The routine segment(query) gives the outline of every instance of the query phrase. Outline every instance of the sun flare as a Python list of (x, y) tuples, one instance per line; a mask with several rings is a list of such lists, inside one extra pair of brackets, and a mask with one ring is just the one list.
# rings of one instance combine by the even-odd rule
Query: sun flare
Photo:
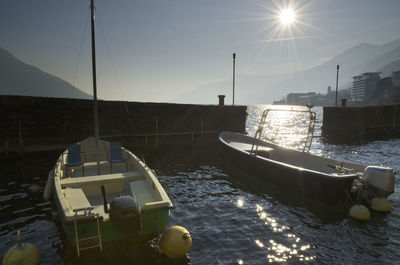
[(284, 25), (289, 25), (293, 23), (295, 19), (295, 11), (291, 8), (287, 8), (280, 11), (280, 22)]

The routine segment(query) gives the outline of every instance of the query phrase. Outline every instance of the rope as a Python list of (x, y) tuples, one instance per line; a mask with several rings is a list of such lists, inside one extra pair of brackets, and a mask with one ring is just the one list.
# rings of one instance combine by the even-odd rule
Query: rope
[[(78, 58), (76, 63), (75, 70), (73, 78), (73, 80), (72, 84), (74, 85), (76, 81), (77, 72), (79, 67), (79, 64), (82, 52), (83, 45), (87, 29), (87, 27), (89, 19), (90, 9), (88, 9), (87, 15), (86, 17), (84, 29), (82, 33), (82, 35), (79, 52), (78, 54)], [(72, 95), (72, 90), (71, 93), (70, 98)]]
[[(84, 38), (86, 34), (88, 22), (89, 20), (90, 9), (89, 7), (85, 21), (85, 25), (82, 34), (80, 46), (77, 60), (73, 77), (72, 85), (76, 86), (75, 85), (77, 73), (79, 66), (80, 59), (81, 57), (84, 40)], [(65, 120), (64, 127), (62, 133), (62, 143), (64, 142), (65, 138), (66, 131), (68, 126), (69, 114), (67, 113)], [(69, 97), (70, 98), (72, 98), (73, 91), (71, 86)]]
[[(103, 38), (110, 61), (118, 88), (120, 92), (122, 100), (123, 101), (126, 112), (127, 112), (130, 123), (131, 129), (133, 129), (133, 122), (131, 118), (129, 110), (122, 90), (121, 87), (119, 79), (114, 62), (113, 62), (110, 50), (102, 25), (101, 20), (99, 15), (97, 16), (99, 17), (98, 19), (100, 28)], [(97, 14), (99, 14), (100, 13), (98, 11)]]
[[(103, 28), (101, 21), (101, 16), (99, 11), (97, 11), (97, 16), (101, 33), (102, 33), (103, 39), (108, 55), (110, 59), (111, 66), (115, 77), (116, 83), (121, 95), (122, 101), (124, 105), (125, 110), (128, 116), (128, 119), (131, 130), (133, 130), (134, 129), (132, 117), (131, 117), (128, 106), (123, 93), (117, 73), (115, 65), (112, 59), (111, 53)], [(145, 148), (143, 147), (138, 139), (139, 138), (135, 138), (136, 145), (141, 149), (143, 150)], [(145, 161), (144, 159), (144, 155), (141, 151), (142, 160)]]

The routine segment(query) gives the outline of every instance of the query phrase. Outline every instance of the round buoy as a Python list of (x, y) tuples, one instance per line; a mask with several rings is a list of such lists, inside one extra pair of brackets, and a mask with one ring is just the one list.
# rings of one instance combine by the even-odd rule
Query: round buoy
[(38, 250), (35, 245), (34, 245), (30, 243), (19, 243), (16, 245), (8, 250), (3, 259), (3, 265), (9, 265), (13, 264), (24, 265), (35, 265), (39, 264), (40, 255)]
[(180, 226), (173, 226), (166, 230), (166, 231), (162, 236), (160, 240), (160, 248), (164, 254), (168, 257), (172, 259), (178, 259), (183, 257), (189, 252), (192, 243), (192, 239), (188, 231), (184, 227)]
[(383, 212), (390, 212), (391, 210), (391, 205), (389, 201), (385, 198), (373, 198), (371, 202), (371, 208), (376, 211)]
[(370, 213), (367, 207), (366, 207), (362, 205), (353, 205), (350, 210), (350, 216), (358, 220), (366, 221), (367, 220), (370, 218)]

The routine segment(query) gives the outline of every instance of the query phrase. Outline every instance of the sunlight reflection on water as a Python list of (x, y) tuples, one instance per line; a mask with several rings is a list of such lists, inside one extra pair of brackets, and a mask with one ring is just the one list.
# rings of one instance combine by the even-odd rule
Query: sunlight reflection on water
[(302, 245), (300, 244), (301, 238), (293, 233), (286, 231), (290, 231), (289, 227), (284, 225), (280, 225), (276, 219), (268, 215), (267, 211), (257, 204), (256, 207), (259, 218), (264, 224), (268, 230), (281, 234), (282, 241), (285, 240), (285, 243), (281, 242), (277, 242), (277, 239), (271, 239), (265, 244), (260, 240), (256, 238), (255, 242), (260, 248), (264, 248), (267, 243), (267, 254), (268, 262), (272, 263), (275, 262), (286, 262), (290, 260), (307, 261), (315, 260), (315, 256), (306, 254), (305, 251), (312, 247), (308, 244)]

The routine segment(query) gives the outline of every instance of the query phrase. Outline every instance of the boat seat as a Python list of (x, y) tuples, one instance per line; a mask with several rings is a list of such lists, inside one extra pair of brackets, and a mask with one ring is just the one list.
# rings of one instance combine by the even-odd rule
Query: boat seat
[(84, 175), (84, 165), (81, 156), (80, 146), (76, 144), (73, 144), (68, 147), (68, 153), (66, 161), (67, 172), (70, 169), (77, 167), (82, 167), (82, 175)]
[(142, 180), (136, 181), (130, 183), (129, 185), (131, 190), (131, 192), (137, 200), (140, 207), (143, 208), (143, 207), (146, 203), (151, 202), (158, 201), (159, 199), (155, 197), (156, 195), (154, 189), (151, 188), (148, 184), (146, 180)]
[(129, 183), (131, 192), (136, 199), (142, 211), (146, 212), (147, 211), (157, 210), (162, 209), (168, 209), (172, 208), (170, 201), (163, 201), (158, 192), (154, 186), (149, 184), (146, 180), (139, 180)]
[(118, 173), (90, 176), (61, 179), (60, 183), (62, 187), (67, 187), (65, 186), (72, 187), (78, 187), (82, 185), (89, 184), (102, 184), (111, 182), (130, 181), (139, 180), (144, 178), (144, 177), (141, 172), (137, 171), (129, 171), (131, 172)]
[(113, 164), (116, 163), (125, 163), (126, 167), (126, 172), (128, 169), (128, 159), (124, 157), (123, 156), (123, 155), (121, 147), (120, 142), (116, 141), (110, 143), (110, 158), (111, 168), (111, 172), (112, 174)]
[(80, 188), (67, 188), (64, 190), (64, 194), (66, 198), (66, 201), (68, 201), (72, 210), (76, 209), (87, 208), (91, 207), (90, 203), (89, 202), (82, 189)]
[(171, 203), (167, 201), (158, 201), (156, 202), (147, 202), (142, 206), (141, 210), (144, 212), (155, 210), (160, 210), (160, 208), (169, 209), (174, 208), (171, 205)]

